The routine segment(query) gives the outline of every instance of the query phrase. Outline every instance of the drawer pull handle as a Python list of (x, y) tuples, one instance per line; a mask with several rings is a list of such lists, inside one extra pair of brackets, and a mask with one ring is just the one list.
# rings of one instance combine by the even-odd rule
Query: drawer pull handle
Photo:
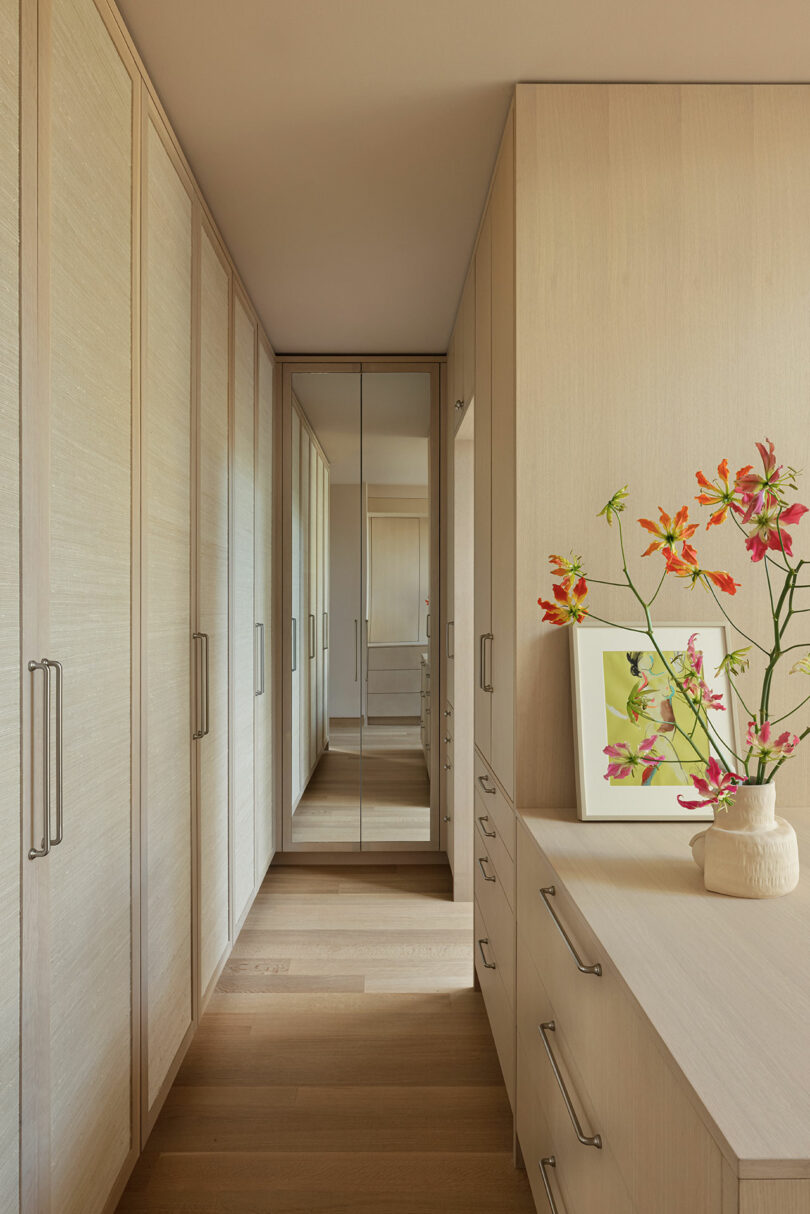
[(546, 1053), (570, 1118), (577, 1138), (582, 1145), (595, 1147), (600, 1150), (602, 1146), (601, 1136), (597, 1134), (591, 1136), (585, 1135), (583, 1131), (558, 1065), (553, 1053), (547, 1034), (556, 1031), (555, 1021), (549, 1021), (539, 1025), (539, 1031), (541, 1035)]
[(543, 1184), (551, 1212), (551, 1214), (559, 1214), (558, 1208), (556, 1204), (552, 1193), (548, 1176), (547, 1168), (556, 1168), (556, 1159), (554, 1155), (540, 1159), (539, 1164)]
[(578, 969), (581, 973), (602, 976), (602, 968), (600, 962), (589, 966), (583, 963), (557, 914), (549, 900), (549, 897), (554, 897), (556, 893), (555, 885), (539, 889), (540, 895), (571, 955), (575, 962)]
[(484, 864), (489, 861), (487, 857), (479, 857), (478, 862), (480, 869), (485, 881), (492, 882), (496, 882), (496, 877), (493, 875), (488, 875), (484, 868)]
[(489, 788), (486, 783), (487, 775), (481, 775), (477, 777), (479, 784), (484, 792), (490, 795), (495, 795), (496, 791), (497, 791), (495, 787)]
[(482, 833), (489, 838), (494, 838), (497, 836), (497, 832), (487, 830), (483, 823), (490, 821), (487, 815), (478, 816), (478, 821), (481, 826)]
[(488, 938), (482, 938), (477, 941), (481, 957), (485, 968), (496, 970), (496, 964), (491, 962), (487, 961), (483, 947), (484, 944), (489, 944)]

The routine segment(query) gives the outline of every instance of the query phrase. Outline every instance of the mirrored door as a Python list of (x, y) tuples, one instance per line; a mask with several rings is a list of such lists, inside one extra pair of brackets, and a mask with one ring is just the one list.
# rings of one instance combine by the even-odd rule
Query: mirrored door
[(431, 783), (434, 746), (431, 616), (432, 581), (436, 574), (437, 548), (431, 517), (435, 485), (432, 470), (432, 416), (438, 376), (422, 370), (364, 370), (356, 364), (285, 369), (285, 391), (289, 460), (287, 487), (289, 508), (284, 582), (290, 606), (288, 677), (285, 683), (285, 850), (381, 850), (438, 845), (438, 805)]

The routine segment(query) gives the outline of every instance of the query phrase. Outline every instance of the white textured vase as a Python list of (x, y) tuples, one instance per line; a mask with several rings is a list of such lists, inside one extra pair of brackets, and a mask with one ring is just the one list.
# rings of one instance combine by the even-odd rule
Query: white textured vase
[(775, 816), (775, 784), (740, 785), (730, 810), (718, 810), (714, 824), (689, 840), (694, 860), (704, 872), (705, 889), (728, 895), (751, 898), (777, 897), (788, 893), (796, 887), (799, 877), (799, 861), (796, 835), (792, 826), (782, 818)]

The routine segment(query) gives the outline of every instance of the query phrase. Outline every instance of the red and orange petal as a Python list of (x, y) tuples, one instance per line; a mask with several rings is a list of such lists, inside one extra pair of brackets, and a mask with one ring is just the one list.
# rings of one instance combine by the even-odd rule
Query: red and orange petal
[(732, 576), (728, 572), (703, 570), (702, 574), (706, 577), (716, 586), (722, 591), (731, 595), (735, 595), (740, 584), (735, 582)]

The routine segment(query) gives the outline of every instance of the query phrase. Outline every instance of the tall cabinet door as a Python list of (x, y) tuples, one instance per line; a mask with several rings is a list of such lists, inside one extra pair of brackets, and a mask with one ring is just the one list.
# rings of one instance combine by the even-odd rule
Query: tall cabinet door
[(23, 544), (39, 544), (38, 575), (23, 585), (23, 603), (38, 602), (38, 633), (23, 662), (47, 660), (28, 675), (36, 720), (42, 720), (44, 685), (49, 674), (53, 691), (50, 759), (53, 813), (46, 827), (41, 793), (48, 766), (38, 744), (35, 748), (25, 846), (43, 854), (22, 863), (36, 912), (24, 926), (24, 1105), (22, 1117), (26, 1208), (61, 1214), (94, 1214), (101, 1210), (136, 1143), (133, 1109), (133, 928), (132, 905), (133, 746), (133, 537), (134, 309), (133, 157), (134, 71), (91, 0), (53, 0), (40, 8), (38, 332), (40, 387), (32, 407), (39, 410), (35, 439), (45, 450), (47, 475), (24, 474), (39, 495), (38, 508), (24, 520)]
[(309, 709), (308, 727), (309, 749), (309, 773), (313, 772), (318, 756), (318, 728), (317, 724), (319, 671), (317, 636), (317, 623), (319, 607), (318, 591), (319, 575), (318, 552), (318, 519), (320, 495), (319, 490), (319, 458), (317, 448), (314, 443), (310, 443), (309, 500), (309, 614), (308, 625)]
[(255, 536), (255, 622), (256, 626), (255, 747), (256, 844), (256, 881), (263, 878), (275, 850), (273, 823), (273, 748), (272, 744), (273, 704), (271, 648), (272, 629), (273, 485), (273, 363), (264, 342), (260, 340), (258, 354), (258, 380), (256, 430)]
[(323, 677), (321, 737), (321, 749), (327, 748), (329, 740), (329, 616), (330, 594), (330, 474), (329, 467), (323, 462), (322, 469), (322, 508), (323, 530), (323, 559), (321, 568), (323, 577), (323, 611), (321, 643), (323, 652)]
[(229, 942), (229, 789), (228, 785), (229, 723), (228, 669), (229, 665), (228, 569), (229, 551), (229, 383), (230, 271), (216, 241), (200, 218), (199, 276), (198, 419), (198, 499), (197, 518), (198, 646), (205, 646), (196, 656), (203, 668), (205, 720), (198, 722), (198, 732), (205, 734), (197, 740), (198, 772), (198, 812), (200, 961), (199, 996), (206, 996)]
[(141, 741), (143, 902), (141, 941), (142, 958), (144, 1111), (150, 1127), (155, 1107), (192, 1023), (192, 804), (191, 773), (192, 701), (191, 530), (192, 203), (189, 184), (179, 173), (164, 143), (166, 137), (147, 105), (142, 154), (142, 300), (141, 326), (142, 400), (141, 426), (142, 510), (141, 542), (142, 562), (142, 716)]
[(291, 412), (291, 592), (291, 704), (290, 719), (291, 741), (291, 807), (294, 812), (304, 786), (302, 782), (302, 760), (301, 707), (303, 659), (302, 639), (304, 635), (303, 622), (302, 573), (301, 468), (301, 449), (302, 427), (299, 413), (294, 407)]
[(492, 727), (492, 702), (490, 668), (492, 652), (492, 431), (492, 211), (489, 207), (480, 233), (475, 266), (476, 302), (475, 378), (474, 529), (474, 634), (476, 646), (476, 669), (474, 711), (474, 742), (486, 759), (490, 759)]
[(311, 774), (310, 719), (309, 707), (311, 676), (310, 663), (311, 643), (310, 607), (310, 487), (311, 441), (306, 426), (302, 423), (300, 433), (299, 493), (300, 511), (300, 536), (299, 540), (300, 558), (299, 572), (300, 594), (300, 641), (299, 646), (301, 662), (299, 712), (300, 759), (300, 789), (306, 788)]
[(19, 266), (19, 0), (0, 0), (0, 175), (0, 972), (4, 976), (0, 992), (0, 1210), (11, 1212), (18, 1209), (20, 1017), (20, 687), (19, 584), (20, 569), (19, 450), (20, 423)]
[(233, 653), (233, 742), (232, 746), (234, 921), (238, 925), (255, 888), (254, 721), (255, 679), (254, 562), (254, 458), (255, 380), (257, 328), (239, 293), (235, 289), (233, 304), (234, 350), (232, 493), (233, 499), (232, 649)]
[(515, 587), (515, 377), (514, 136), (514, 120), (511, 116), (505, 132), (491, 199), (492, 221), (492, 296), (491, 319), (492, 344), (491, 449), (491, 548), (492, 625), (491, 659), (486, 675), (492, 687), (490, 760), (495, 773), (510, 798), (514, 793)]

